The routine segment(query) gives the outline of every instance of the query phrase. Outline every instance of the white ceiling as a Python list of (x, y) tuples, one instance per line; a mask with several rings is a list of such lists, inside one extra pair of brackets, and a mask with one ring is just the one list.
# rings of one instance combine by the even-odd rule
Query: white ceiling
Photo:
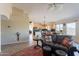
[(77, 4), (73, 3), (74, 4), (69, 3), (71, 4), (64, 3), (66, 4), (62, 4), (62, 9), (61, 7), (57, 9), (53, 10), (48, 10), (48, 4), (42, 3), (38, 4), (40, 3), (35, 4), (31, 3), (33, 4), (27, 3), (16, 3), (18, 4), (13, 4), (13, 6), (24, 10), (26, 14), (27, 12), (29, 14), (29, 18), (34, 22), (44, 22), (44, 17), (45, 15), (45, 20), (46, 22), (50, 22), (53, 21), (53, 22), (61, 20), (67, 18), (65, 19), (73, 17), (79, 17), (79, 4), (75, 3)]

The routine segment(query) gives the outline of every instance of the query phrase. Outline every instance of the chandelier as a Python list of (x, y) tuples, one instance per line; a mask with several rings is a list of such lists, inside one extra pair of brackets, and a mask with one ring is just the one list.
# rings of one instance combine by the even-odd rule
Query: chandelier
[(44, 18), (44, 22), (43, 26), (46, 27), (47, 25), (45, 19), (45, 15)]

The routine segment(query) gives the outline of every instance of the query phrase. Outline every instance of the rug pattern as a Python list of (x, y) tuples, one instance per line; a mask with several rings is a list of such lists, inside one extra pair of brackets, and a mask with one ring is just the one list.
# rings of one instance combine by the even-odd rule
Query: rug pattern
[(27, 48), (26, 48), (20, 51), (13, 54), (12, 56), (43, 56), (42, 51), (42, 49), (38, 47), (37, 48), (31, 47)]

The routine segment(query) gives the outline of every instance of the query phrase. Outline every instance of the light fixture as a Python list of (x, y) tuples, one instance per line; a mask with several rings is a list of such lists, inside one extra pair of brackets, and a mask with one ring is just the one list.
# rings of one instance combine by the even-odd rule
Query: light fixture
[(67, 25), (65, 24), (64, 22), (63, 26)]
[(8, 28), (11, 28), (11, 26), (8, 26)]
[(43, 26), (46, 27), (47, 26), (45, 20), (46, 17), (44, 15), (44, 22)]
[(29, 21), (30, 25), (32, 22), (33, 21)]
[(50, 3), (52, 4), (48, 4), (48, 10), (57, 10), (58, 8), (58, 10), (62, 8), (63, 7), (63, 3)]

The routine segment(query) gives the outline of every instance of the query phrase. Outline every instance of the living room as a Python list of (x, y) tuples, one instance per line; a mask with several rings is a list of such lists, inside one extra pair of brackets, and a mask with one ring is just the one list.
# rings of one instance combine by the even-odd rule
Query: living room
[[(48, 44), (46, 45), (45, 41), (47, 40), (48, 41), (52, 41), (53, 39), (53, 35), (58, 35), (57, 37), (58, 42), (62, 40), (65, 37), (67, 38), (65, 39), (70, 39), (70, 41), (74, 41), (74, 44), (72, 45), (76, 46), (77, 50), (79, 50), (79, 35), (78, 37), (79, 33), (79, 15), (78, 17), (79, 13), (79, 4), (72, 3), (74, 4), (68, 3), (48, 3), (50, 4), (44, 3), (35, 3), (37, 4), (31, 3), (11, 3), (13, 4), (9, 3), (2, 3), (4, 4), (0, 4), (0, 8), (1, 8), (0, 12), (1, 22), (1, 45), (0, 43), (1, 48), (0, 51), (1, 51), (0, 55), (12, 55), (16, 56), (16, 55), (20, 56), (18, 55), (31, 56), (29, 55), (34, 56), (45, 56), (43, 55), (49, 56), (50, 55), (50, 51), (49, 50), (48, 52), (43, 49), (43, 47), (48, 45), (49, 49), (53, 49), (49, 47)], [(59, 37), (58, 39), (59, 36), (63, 36), (63, 38), (60, 38), (61, 40), (59, 40)], [(78, 53), (79, 51), (74, 53), (76, 54), (74, 55), (79, 55)], [(66, 53), (62, 55), (66, 56), (68, 54)], [(54, 38), (55, 44), (57, 41), (55, 41), (56, 38)], [(43, 38), (45, 40), (43, 43)], [(42, 51), (45, 51), (43, 54)], [(59, 56), (57, 53), (56, 56)], [(53, 53), (52, 56), (54, 55)], [(51, 40), (50, 38), (51, 36)], [(42, 40), (40, 40), (41, 38)], [(38, 43), (39, 41), (40, 43)], [(41, 42), (42, 44), (40, 44)], [(45, 45), (43, 46), (41, 45)], [(49, 54), (47, 53), (49, 52)], [(73, 38), (70, 38), (71, 37)], [(36, 48), (33, 48), (34, 47)], [(44, 50), (41, 50), (42, 49)], [(35, 51), (37, 52), (34, 52)]]

